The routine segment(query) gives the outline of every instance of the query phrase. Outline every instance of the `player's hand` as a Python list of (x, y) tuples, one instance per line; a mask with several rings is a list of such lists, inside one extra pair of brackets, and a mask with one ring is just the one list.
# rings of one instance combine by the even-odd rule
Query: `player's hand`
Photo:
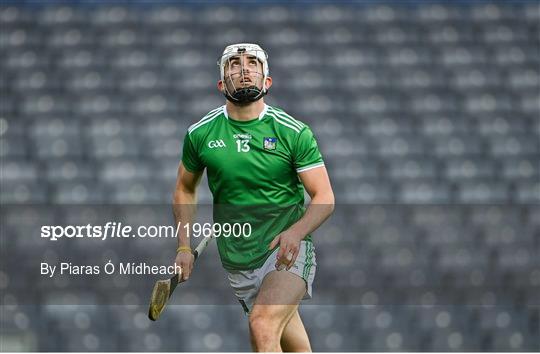
[(294, 264), (300, 249), (300, 242), (304, 237), (300, 238), (300, 235), (288, 231), (284, 231), (275, 237), (271, 243), (268, 249), (272, 249), (279, 244), (279, 250), (277, 254), (276, 269), (279, 270), (283, 270), (285, 266), (288, 271)]
[(180, 267), (181, 269), (181, 275), (179, 278), (179, 282), (186, 281), (187, 281), (191, 273), (193, 267), (194, 259), (194, 255), (190, 252), (178, 252), (176, 256), (175, 261), (176, 266)]

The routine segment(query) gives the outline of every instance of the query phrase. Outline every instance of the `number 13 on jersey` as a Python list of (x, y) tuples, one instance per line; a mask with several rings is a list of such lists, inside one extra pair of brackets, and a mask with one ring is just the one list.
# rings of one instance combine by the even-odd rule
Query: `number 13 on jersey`
[(237, 151), (240, 152), (245, 152), (243, 153), (250, 151), (249, 140), (244, 140), (238, 139), (240, 140), (236, 140), (237, 146)]

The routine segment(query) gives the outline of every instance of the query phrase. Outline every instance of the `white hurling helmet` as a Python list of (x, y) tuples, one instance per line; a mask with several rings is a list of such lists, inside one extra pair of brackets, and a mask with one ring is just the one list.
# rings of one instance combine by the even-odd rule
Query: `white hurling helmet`
[[(256, 101), (265, 95), (268, 91), (264, 84), (269, 74), (268, 57), (266, 52), (257, 44), (245, 43), (240, 43), (227, 46), (217, 64), (220, 69), (220, 77), (224, 86), (224, 94), (228, 100), (238, 104), (247, 104)], [(243, 67), (242, 61), (249, 56), (255, 57), (262, 65), (262, 72), (251, 73), (257, 76), (254, 82), (248, 80), (242, 85), (235, 85), (233, 76), (236, 76), (237, 81), (243, 79), (244, 71), (233, 72), (230, 67), (232, 58), (240, 58), (241, 62), (241, 67)], [(227, 77), (225, 77), (225, 66), (229, 66)]]

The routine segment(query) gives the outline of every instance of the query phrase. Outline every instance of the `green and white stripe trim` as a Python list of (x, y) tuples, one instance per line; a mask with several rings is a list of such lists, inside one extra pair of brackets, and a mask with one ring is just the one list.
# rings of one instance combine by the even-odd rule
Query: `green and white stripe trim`
[(284, 119), (286, 119), (290, 121), (296, 126), (300, 129), (304, 128), (305, 126), (305, 124), (297, 120), (283, 111), (275, 108), (273, 107), (269, 107), (269, 109), (270, 111)]
[(314, 248), (312, 242), (306, 242), (305, 245), (306, 245), (305, 250), (305, 258), (304, 269), (302, 275), (302, 277), (307, 283), (309, 278), (311, 269), (313, 264), (313, 260)]
[(297, 174), (298, 173), (310, 170), (316, 168), (324, 166), (324, 162), (321, 162), (317, 163), (303, 167), (296, 169)]
[(275, 121), (282, 125), (283, 125), (293, 130), (298, 133), (300, 133), (300, 130), (294, 126), (289, 123), (286, 122), (282, 120), (278, 117), (272, 113), (268, 112), (268, 116), (269, 115), (275, 119)]
[(190, 134), (195, 130), (200, 127), (210, 122), (216, 118), (222, 113), (224, 112), (225, 106), (221, 106), (206, 114), (203, 118), (196, 123), (195, 123), (188, 128), (188, 133)]
[(271, 108), (269, 105), (267, 114), (271, 116), (275, 119), (275, 121), (299, 133), (305, 126), (304, 124), (300, 122), (293, 118), (289, 115), (272, 107)]

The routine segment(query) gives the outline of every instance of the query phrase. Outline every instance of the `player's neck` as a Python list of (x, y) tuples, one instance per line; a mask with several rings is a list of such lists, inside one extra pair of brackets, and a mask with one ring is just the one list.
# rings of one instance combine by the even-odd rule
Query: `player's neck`
[(241, 106), (235, 105), (229, 101), (226, 102), (226, 107), (228, 116), (232, 119), (241, 121), (245, 121), (252, 120), (258, 118), (261, 113), (264, 109), (265, 104), (262, 98), (257, 101), (245, 106)]

